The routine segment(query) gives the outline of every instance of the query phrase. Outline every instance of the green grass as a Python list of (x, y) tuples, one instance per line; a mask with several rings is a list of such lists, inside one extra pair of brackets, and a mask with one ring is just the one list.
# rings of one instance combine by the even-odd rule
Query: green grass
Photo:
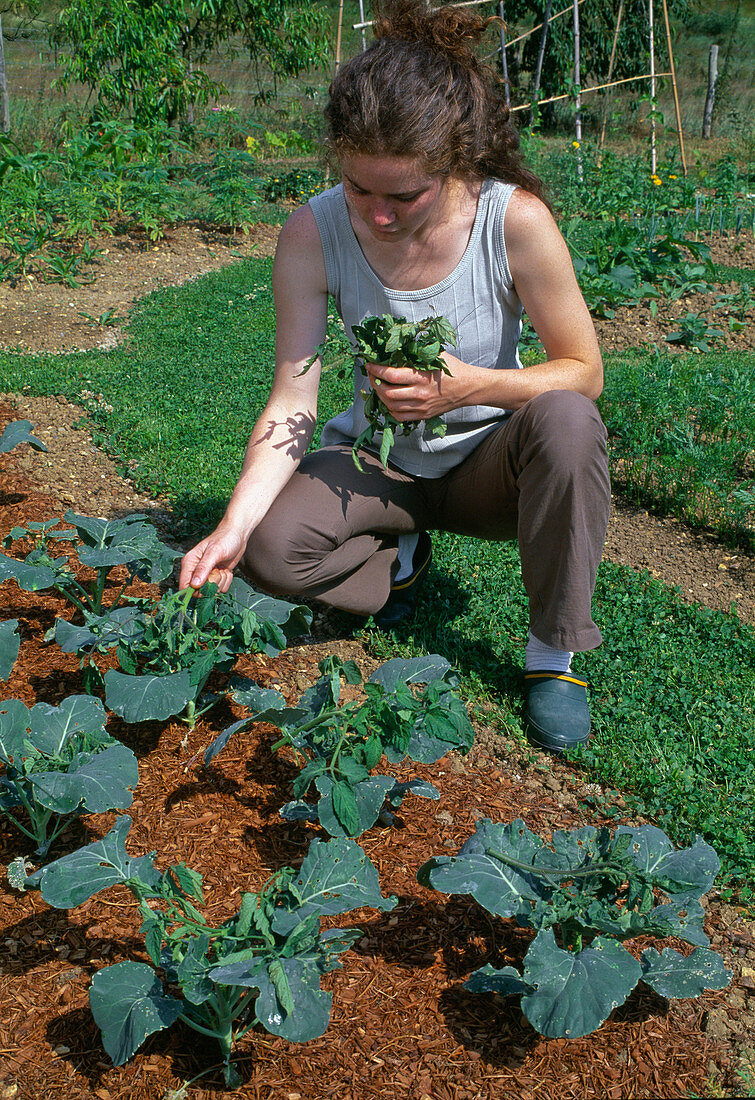
[[(635, 794), (681, 844), (699, 832), (719, 850), (728, 879), (753, 884), (753, 748), (755, 729), (755, 631), (733, 617), (685, 604), (673, 590), (643, 574), (604, 564), (599, 575), (594, 614), (606, 640), (600, 649), (576, 662), (592, 681), (595, 740), (582, 757), (588, 774)], [(114, 351), (40, 357), (0, 352), (0, 390), (65, 395), (91, 412), (103, 442), (142, 487), (163, 492), (175, 503), (179, 530), (200, 537), (218, 520), (237, 475), (247, 436), (267, 394), (272, 364), (274, 323), (268, 260), (249, 260), (145, 299), (132, 317), (130, 344)], [(399, 648), (442, 652), (460, 668), (469, 700), (492, 705), (492, 720), (513, 737), (521, 737), (521, 660), (528, 619), (515, 547), (438, 534), (435, 563), (415, 624), (391, 638), (374, 637), (374, 644), (393, 654)], [(666, 384), (684, 409), (687, 390), (716, 370), (716, 357), (676, 356)], [(658, 359), (608, 360), (608, 393), (625, 370), (659, 374)], [(344, 404), (349, 386), (326, 374), (320, 410), (322, 420)], [(81, 391), (102, 393), (112, 412), (91, 408)], [(739, 358), (728, 356), (722, 376), (731, 379)]]

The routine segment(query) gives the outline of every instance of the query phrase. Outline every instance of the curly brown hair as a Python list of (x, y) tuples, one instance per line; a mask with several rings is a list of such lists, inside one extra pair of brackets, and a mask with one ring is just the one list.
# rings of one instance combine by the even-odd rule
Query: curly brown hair
[(481, 17), (470, 10), (449, 6), (431, 9), (421, 0), (380, 0), (373, 24), (376, 41), (366, 50), (348, 61), (338, 72), (330, 86), (330, 98), (325, 110), (328, 146), (336, 158), (353, 154), (388, 155), (419, 158), (427, 175), (456, 176), (470, 179), (499, 178), (516, 184), (547, 202), (542, 181), (523, 164), (518, 138), (495, 71), (478, 57), (477, 47), (489, 25), (498, 19)]

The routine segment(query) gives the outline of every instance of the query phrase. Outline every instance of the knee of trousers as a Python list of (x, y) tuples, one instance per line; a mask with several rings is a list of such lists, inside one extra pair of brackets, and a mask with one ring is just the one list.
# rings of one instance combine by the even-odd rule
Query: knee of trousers
[(249, 541), (245, 552), (239, 564), (241, 570), (250, 583), (266, 592), (276, 595), (304, 595), (306, 590), (306, 580), (290, 561), (290, 554), (291, 543), (285, 532), (264, 521), (255, 529)]
[(581, 470), (592, 466), (607, 470), (606, 430), (595, 404), (582, 394), (567, 390), (554, 390), (542, 394), (532, 399), (527, 405), (529, 424), (528, 444), (537, 448), (538, 452), (549, 460), (555, 468), (565, 472), (570, 469)]

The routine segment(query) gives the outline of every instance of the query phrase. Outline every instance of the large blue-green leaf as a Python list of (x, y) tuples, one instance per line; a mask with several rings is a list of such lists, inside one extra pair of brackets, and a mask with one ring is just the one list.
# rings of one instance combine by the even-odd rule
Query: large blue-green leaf
[(256, 682), (248, 678), (232, 677), (229, 684), (229, 689), (232, 699), (239, 704), (249, 709), (256, 716), (265, 712), (272, 713), (286, 709), (286, 702), (284, 696), (277, 691), (260, 687)]
[(722, 989), (729, 985), (733, 973), (726, 968), (722, 959), (717, 953), (698, 946), (687, 958), (669, 947), (660, 952), (653, 948), (646, 949), (641, 955), (642, 979), (658, 993), (668, 999), (697, 997), (708, 989)]
[(323, 828), (332, 836), (359, 836), (372, 826), (378, 818), (388, 792), (395, 784), (395, 778), (387, 776), (374, 776), (357, 783), (352, 786), (344, 781), (334, 782), (331, 777), (323, 775), (316, 778), (315, 783), (320, 796), (317, 806), (318, 817)]
[(184, 1007), (182, 1002), (165, 994), (160, 980), (148, 965), (134, 962), (122, 962), (98, 971), (92, 980), (89, 996), (92, 1014), (102, 1036), (103, 1046), (115, 1065), (123, 1065), (151, 1034), (168, 1027), (177, 1020)]
[(523, 901), (536, 900), (543, 895), (545, 888), (541, 879), (525, 869), (532, 864), (544, 843), (518, 819), (510, 824), (493, 823), (487, 818), (476, 823), (476, 831), (464, 844), (456, 857), (445, 856), (435, 857), (425, 863), (418, 871), (417, 878), (421, 884), (448, 893), (470, 894), (491, 913), (503, 917), (513, 916), (521, 909)]
[(12, 699), (0, 702), (0, 760), (10, 765), (25, 755), (24, 742), (28, 738), (29, 719), (29, 710), (21, 700)]
[(52, 906), (58, 908), (72, 908), (84, 902), (101, 890), (133, 878), (152, 888), (156, 887), (162, 877), (155, 866), (151, 855), (134, 858), (128, 855), (125, 848), (125, 840), (131, 825), (131, 818), (122, 814), (105, 837), (47, 865), (29, 878), (29, 884), (40, 888), (43, 899)]
[(303, 605), (297, 605), (265, 595), (256, 591), (240, 578), (235, 577), (227, 593), (240, 607), (253, 610), (261, 621), (270, 621), (282, 627), (288, 638), (306, 633), (312, 621), (312, 611)]
[(451, 750), (456, 749), (466, 754), (474, 740), (474, 730), (464, 706), (459, 699), (449, 693), (447, 704), (441, 709), (429, 713), (417, 723), (412, 731), (406, 753), (411, 759), (423, 763), (434, 763)]
[(367, 682), (381, 684), (387, 692), (392, 692), (399, 683), (428, 683), (432, 681), (445, 678), (452, 666), (445, 658), (437, 654), (432, 654), (409, 659), (397, 658), (387, 661), (370, 675)]
[(508, 966), (501, 969), (497, 969), (488, 964), (472, 973), (469, 978), (464, 984), (464, 988), (474, 993), (483, 993), (488, 992), (504, 996), (523, 993), (532, 991), (532, 986), (525, 982), (515, 968)]
[(432, 783), (418, 779), (413, 779), (406, 781), (395, 781), (393, 786), (386, 794), (387, 800), (394, 806), (399, 806), (406, 794), (410, 791), (417, 796), (436, 800), (440, 800), (440, 792)]
[(113, 520), (103, 520), (79, 515), (70, 510), (65, 513), (65, 520), (75, 526), (85, 544), (79, 548), (79, 559), (83, 564), (95, 569), (108, 569), (120, 565), (128, 566), (130, 572), (151, 583), (157, 583), (165, 579), (172, 570), (173, 562), (180, 554), (161, 543), (154, 527), (143, 521), (144, 517), (139, 515)]
[(665, 833), (655, 826), (646, 825), (635, 828), (620, 826), (616, 831), (616, 836), (629, 833), (632, 838), (628, 853), (639, 868), (651, 876), (668, 893), (690, 893), (694, 891), (698, 897), (709, 890), (720, 868), (720, 862), (714, 850), (699, 837), (691, 847), (675, 850)]
[(14, 619), (0, 622), (0, 680), (7, 681), (18, 656), (20, 645), (20, 637), (18, 631), (18, 621)]
[(675, 894), (669, 903), (656, 906), (646, 915), (646, 927), (651, 934), (667, 936), (674, 935), (692, 944), (707, 947), (710, 941), (703, 928), (705, 912), (695, 892), (688, 894)]
[(132, 723), (154, 720), (163, 720), (182, 712), (195, 693), (189, 672), (185, 670), (163, 676), (148, 675), (132, 676), (111, 669), (105, 673), (106, 705), (115, 713)]
[(57, 570), (49, 566), (44, 565), (28, 564), (0, 553), (0, 583), (9, 579), (15, 579), (19, 587), (25, 591), (33, 592), (43, 590), (52, 586), (58, 574)]
[(597, 937), (590, 946), (575, 954), (558, 947), (552, 928), (540, 930), (524, 958), (524, 979), (535, 991), (523, 994), (521, 1005), (523, 1012), (535, 1029), (547, 1037), (577, 1038), (595, 1031), (607, 1018), (613, 1009), (624, 1002), (642, 976), (642, 967), (623, 946), (605, 938)]
[(96, 753), (79, 753), (66, 771), (37, 772), (29, 775), (26, 780), (32, 787), (37, 802), (59, 814), (72, 813), (78, 808), (91, 813), (98, 813), (113, 809), (124, 809), (131, 805), (134, 789), (138, 782), (138, 765), (133, 751), (123, 744), (115, 743)]
[(255, 1013), (261, 1024), (270, 1032), (293, 1042), (306, 1042), (322, 1035), (327, 1028), (330, 1018), (332, 1003), (332, 994), (320, 989), (320, 972), (314, 964), (297, 958), (282, 958), (275, 961), (280, 969), (277, 974), (275, 964), (270, 964), (258, 974), (259, 995), (255, 1004)]
[(58, 754), (66, 743), (81, 733), (90, 733), (103, 732), (107, 719), (106, 712), (100, 700), (88, 695), (76, 695), (65, 698), (58, 707), (43, 703), (37, 703), (30, 711), (30, 728), (29, 739), (35, 747), (46, 754)]
[(32, 433), (33, 424), (28, 420), (23, 419), (11, 422), (7, 425), (0, 436), (0, 453), (7, 453), (22, 443), (28, 443), (34, 450), (46, 452), (48, 448), (36, 437)]
[(57, 619), (55, 627), (55, 641), (64, 652), (77, 652), (81, 649), (95, 645), (103, 648), (115, 646), (119, 641), (131, 641), (144, 635), (146, 624), (146, 616), (139, 608), (132, 606), (120, 606), (101, 616), (85, 614), (86, 625), (79, 626), (62, 619)]
[(290, 901), (289, 908), (277, 908), (273, 920), (274, 931), (285, 935), (303, 920), (313, 914), (320, 916), (344, 913), (352, 909), (368, 906), (389, 912), (398, 903), (395, 897), (382, 897), (377, 870), (358, 844), (347, 838), (335, 838), (326, 842), (317, 840), (312, 841), (294, 885), (299, 902)]
[(180, 963), (175, 969), (175, 978), (181, 987), (181, 991), (186, 1000), (195, 1005), (203, 1004), (213, 994), (213, 984), (209, 976), (207, 955), (210, 939), (209, 934), (203, 934), (190, 939), (184, 956)]

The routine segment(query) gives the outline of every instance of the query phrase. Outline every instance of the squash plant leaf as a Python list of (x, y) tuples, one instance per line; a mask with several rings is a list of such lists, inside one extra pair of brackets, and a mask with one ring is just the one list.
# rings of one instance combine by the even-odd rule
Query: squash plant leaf
[(18, 655), (20, 647), (20, 637), (18, 631), (18, 621), (13, 619), (0, 622), (0, 680), (7, 681), (10, 675)]
[(93, 1017), (102, 1034), (103, 1044), (114, 1065), (122, 1065), (129, 1059), (150, 1035), (172, 1025), (183, 1012), (183, 1002), (166, 995), (161, 982), (151, 967), (143, 963), (123, 962), (98, 970), (90, 986), (89, 999)]

